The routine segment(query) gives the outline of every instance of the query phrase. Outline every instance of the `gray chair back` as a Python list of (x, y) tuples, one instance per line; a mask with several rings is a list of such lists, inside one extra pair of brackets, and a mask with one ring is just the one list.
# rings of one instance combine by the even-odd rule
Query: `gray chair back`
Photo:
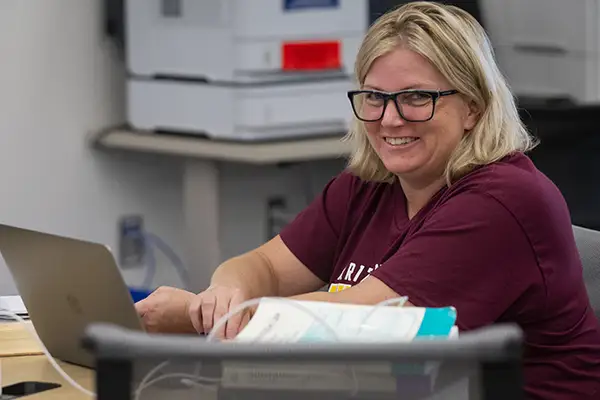
[(583, 273), (585, 284), (587, 289), (591, 304), (597, 317), (600, 318), (600, 231), (593, 230), (577, 226), (573, 226), (574, 233), (577, 246), (583, 266)]

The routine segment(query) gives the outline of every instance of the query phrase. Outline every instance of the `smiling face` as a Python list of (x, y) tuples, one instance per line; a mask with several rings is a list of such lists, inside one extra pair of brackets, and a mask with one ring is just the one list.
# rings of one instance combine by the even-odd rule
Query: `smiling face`
[[(440, 97), (435, 104), (435, 113), (430, 120), (423, 122), (408, 122), (399, 115), (398, 108), (389, 100), (382, 118), (374, 122), (364, 122), (365, 127), (370, 143), (381, 159), (387, 170), (395, 174), (403, 181), (409, 180), (424, 184), (440, 178), (451, 155), (465, 133), (473, 128), (476, 122), (476, 113), (460, 94)], [(389, 93), (409, 89), (439, 90), (443, 91), (454, 89), (432, 64), (416, 52), (400, 47), (375, 60), (366, 76), (362, 89)], [(418, 105), (423, 107), (424, 99), (418, 95), (407, 95), (398, 100), (407, 119), (415, 119), (410, 115), (419, 115)], [(425, 108), (420, 108), (421, 115)]]

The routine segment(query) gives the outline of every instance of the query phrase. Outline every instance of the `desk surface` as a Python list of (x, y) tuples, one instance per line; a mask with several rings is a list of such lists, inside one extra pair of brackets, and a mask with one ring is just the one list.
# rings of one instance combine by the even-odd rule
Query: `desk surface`
[[(32, 400), (62, 400), (67, 399), (71, 400), (86, 399), (91, 398), (66, 382), (48, 361), (45, 356), (37, 356), (23, 356), (4, 358), (0, 359), (2, 366), (2, 382), (3, 386), (24, 381), (37, 381), (58, 383), (62, 385), (60, 388), (54, 389), (34, 395), (25, 397)], [(93, 370), (59, 362), (59, 364), (69, 376), (88, 390), (94, 390), (94, 375)]]
[[(4, 323), (0, 323), (0, 357), (7, 357), (33, 355), (39, 355), (43, 353), (40, 347), (27, 329), (22, 324), (13, 322), (6, 322)], [(31, 322), (26, 322), (32, 330)]]
[[(2, 368), (2, 386), (6, 386), (23, 381), (38, 381), (60, 383), (62, 387), (26, 397), (26, 399), (36, 400), (91, 399), (86, 395), (66, 382), (43, 355), (37, 343), (24, 326), (19, 323), (8, 322), (0, 324), (0, 360)], [(89, 369), (59, 362), (59, 364), (69, 376), (89, 390), (94, 390), (94, 371)]]
[(306, 138), (295, 140), (287, 140), (263, 142), (240, 142), (212, 140), (201, 137), (172, 135), (149, 132), (120, 129), (105, 131), (91, 139), (101, 148), (142, 152), (184, 157), (256, 164), (272, 164), (344, 157), (350, 153), (350, 144), (341, 140), (341, 136)]

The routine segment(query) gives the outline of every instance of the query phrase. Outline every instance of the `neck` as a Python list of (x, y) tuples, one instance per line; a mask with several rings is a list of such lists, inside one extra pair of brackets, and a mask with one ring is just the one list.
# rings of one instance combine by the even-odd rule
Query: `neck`
[(418, 182), (399, 178), (401, 186), (407, 201), (407, 214), (409, 219), (413, 218), (429, 201), (442, 187), (446, 185), (445, 177), (443, 176), (424, 182), (422, 181)]

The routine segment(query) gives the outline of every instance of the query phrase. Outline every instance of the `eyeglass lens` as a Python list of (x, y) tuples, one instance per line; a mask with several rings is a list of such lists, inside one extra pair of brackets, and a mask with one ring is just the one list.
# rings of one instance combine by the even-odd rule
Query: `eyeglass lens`
[[(396, 103), (403, 118), (409, 121), (426, 121), (432, 117), (434, 107), (434, 103), (432, 95), (426, 92), (410, 92), (406, 93), (402, 93), (396, 96)], [(370, 92), (361, 92), (353, 96), (353, 106), (358, 118), (367, 121), (376, 121), (382, 118), (387, 105), (384, 93)]]

